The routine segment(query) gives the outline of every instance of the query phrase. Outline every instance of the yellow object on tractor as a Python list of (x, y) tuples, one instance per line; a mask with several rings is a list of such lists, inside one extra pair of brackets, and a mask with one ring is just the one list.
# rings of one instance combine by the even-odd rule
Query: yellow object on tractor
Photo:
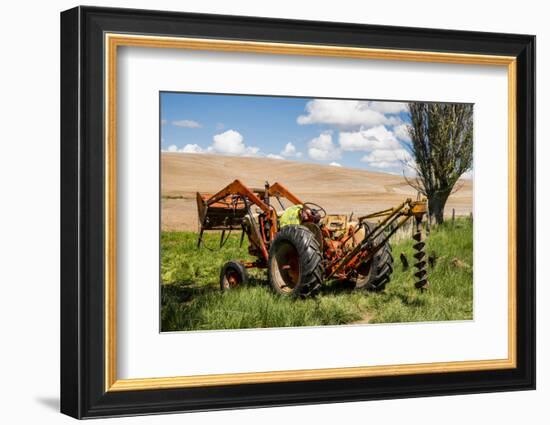
[[(389, 242), (391, 236), (409, 220), (414, 220), (415, 230), (414, 236), (416, 288), (426, 289), (428, 285), (423, 237), (421, 224), (427, 211), (426, 199), (407, 199), (396, 207), (353, 219), (345, 215), (327, 214), (323, 207), (311, 202), (303, 202), (279, 183), (271, 184), (266, 182), (263, 188), (253, 189), (236, 180), (214, 195), (197, 193), (199, 232), (198, 246), (201, 246), (204, 231), (221, 231), (220, 247), (227, 238), (226, 232), (238, 229), (242, 231), (241, 244), (246, 234), (249, 243), (248, 252), (257, 259), (249, 262), (234, 260), (230, 261), (223, 266), (220, 276), (220, 285), (223, 290), (247, 283), (248, 277), (247, 268), (267, 268), (270, 285), (275, 292), (284, 295), (304, 297), (314, 295), (326, 280), (333, 279), (352, 282), (356, 288), (381, 291), (389, 281), (393, 268), (393, 259)], [(279, 211), (273, 205), (278, 203)]]

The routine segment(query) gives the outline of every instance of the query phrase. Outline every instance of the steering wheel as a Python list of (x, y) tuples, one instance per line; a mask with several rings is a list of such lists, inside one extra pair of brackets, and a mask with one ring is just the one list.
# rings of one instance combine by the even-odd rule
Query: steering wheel
[(327, 213), (325, 209), (319, 205), (311, 202), (307, 202), (303, 204), (304, 207), (309, 209), (316, 215), (318, 215), (319, 219), (322, 219), (326, 217)]

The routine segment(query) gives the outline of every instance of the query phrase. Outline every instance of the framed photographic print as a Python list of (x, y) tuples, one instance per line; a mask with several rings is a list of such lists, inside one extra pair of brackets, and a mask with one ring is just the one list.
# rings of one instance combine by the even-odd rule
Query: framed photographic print
[(78, 7), (61, 13), (61, 191), (62, 195), (61, 364), (61, 412), (79, 418), (531, 389), (535, 387), (535, 243), (534, 36), (88, 7)]

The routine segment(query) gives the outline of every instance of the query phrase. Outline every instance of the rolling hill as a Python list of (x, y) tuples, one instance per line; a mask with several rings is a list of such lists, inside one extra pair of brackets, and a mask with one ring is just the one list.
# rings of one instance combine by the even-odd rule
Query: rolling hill
[[(407, 184), (402, 176), (363, 170), (276, 159), (244, 157), (234, 157), (205, 154), (161, 153), (162, 230), (197, 230), (196, 192), (215, 193), (237, 178), (251, 187), (262, 187), (265, 181), (281, 183), (303, 200), (317, 203), (323, 206), (329, 213), (364, 214), (388, 208), (398, 204), (408, 197), (416, 198), (416, 192)], [(450, 214), (454, 207), (457, 215), (468, 215), (472, 210), (472, 180), (464, 180), (459, 183), (460, 187), (450, 198), (446, 207), (446, 213)]]

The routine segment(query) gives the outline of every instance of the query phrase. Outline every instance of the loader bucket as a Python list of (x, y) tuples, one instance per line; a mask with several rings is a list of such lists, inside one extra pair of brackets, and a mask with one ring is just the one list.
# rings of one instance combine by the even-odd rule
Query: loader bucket
[(196, 196), (200, 231), (207, 230), (229, 230), (241, 227), (244, 218), (247, 213), (247, 209), (245, 204), (240, 197), (235, 197), (230, 195), (217, 202), (208, 205), (208, 202), (212, 195), (210, 194), (202, 194), (197, 192)]

